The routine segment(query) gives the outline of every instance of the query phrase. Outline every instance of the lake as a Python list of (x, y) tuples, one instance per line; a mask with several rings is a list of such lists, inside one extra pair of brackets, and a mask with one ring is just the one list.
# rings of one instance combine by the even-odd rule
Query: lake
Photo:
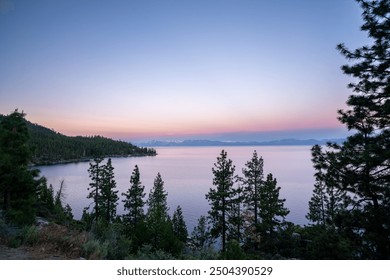
[[(236, 174), (242, 175), (242, 168), (252, 157), (254, 150), (264, 159), (264, 174), (272, 173), (277, 180), (280, 187), (280, 197), (286, 199), (285, 206), (291, 211), (286, 220), (302, 225), (307, 223), (305, 216), (308, 210), (308, 202), (312, 194), (314, 182), (314, 171), (311, 161), (311, 146), (262, 146), (250, 147), (165, 147), (157, 148), (158, 155), (154, 157), (138, 157), (116, 158), (112, 159), (117, 184), (118, 194), (126, 192), (129, 187), (129, 180), (135, 165), (138, 165), (146, 194), (145, 199), (147, 199), (157, 173), (160, 172), (164, 182), (165, 189), (168, 193), (168, 203), (171, 215), (178, 205), (182, 206), (184, 217), (190, 233), (197, 223), (197, 219), (202, 215), (207, 215), (209, 205), (205, 197), (210, 188), (215, 188), (212, 184), (213, 175), (211, 170), (222, 149), (226, 150), (228, 156), (236, 167)], [(38, 167), (41, 171), (41, 175), (46, 177), (49, 184), (53, 184), (54, 190), (58, 189), (61, 180), (65, 181), (65, 191), (64, 204), (68, 203), (72, 208), (75, 219), (81, 218), (83, 208), (91, 204), (92, 200), (86, 198), (90, 181), (88, 170), (89, 166), (88, 162), (75, 163)], [(121, 195), (116, 213), (120, 214), (124, 212)]]

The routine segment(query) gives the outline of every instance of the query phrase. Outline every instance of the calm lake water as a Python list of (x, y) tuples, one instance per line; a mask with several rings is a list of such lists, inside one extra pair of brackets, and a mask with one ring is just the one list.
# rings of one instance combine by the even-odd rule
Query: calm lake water
[[(308, 210), (308, 202), (311, 196), (314, 183), (314, 171), (311, 161), (310, 146), (258, 146), (254, 147), (167, 147), (157, 148), (158, 155), (154, 157), (139, 157), (117, 158), (112, 159), (119, 194), (126, 192), (129, 187), (129, 180), (135, 165), (139, 166), (142, 182), (145, 187), (146, 197), (147, 199), (157, 173), (160, 172), (165, 183), (164, 187), (168, 193), (168, 203), (171, 215), (178, 205), (182, 207), (189, 233), (197, 223), (197, 219), (202, 215), (206, 215), (209, 208), (208, 202), (205, 198), (205, 194), (213, 187), (212, 183), (213, 175), (211, 170), (222, 149), (227, 151), (228, 156), (236, 167), (236, 174), (242, 175), (242, 169), (247, 161), (251, 160), (254, 149), (264, 160), (264, 174), (272, 173), (277, 180), (281, 188), (280, 197), (286, 199), (285, 206), (290, 209), (290, 214), (286, 217), (289, 221), (302, 225), (307, 223), (305, 216)], [(69, 203), (76, 219), (81, 218), (83, 208), (91, 204), (92, 200), (86, 198), (88, 193), (87, 188), (90, 182), (88, 171), (89, 166), (88, 162), (77, 163), (39, 167), (42, 176), (45, 176), (50, 184), (57, 190), (61, 180), (65, 180), (65, 203)], [(124, 210), (121, 195), (118, 207), (117, 214), (122, 214)]]

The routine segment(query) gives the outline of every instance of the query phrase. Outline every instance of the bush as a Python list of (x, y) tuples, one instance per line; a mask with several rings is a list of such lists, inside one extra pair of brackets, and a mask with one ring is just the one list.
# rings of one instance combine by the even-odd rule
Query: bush
[(28, 226), (30, 227), (25, 227), (22, 229), (21, 238), (23, 244), (30, 245), (30, 246), (35, 244), (38, 242), (39, 234), (38, 228), (35, 226)]
[(153, 246), (149, 244), (144, 244), (139, 250), (136, 255), (133, 255), (129, 256), (129, 259), (142, 260), (174, 260), (175, 258), (174, 256), (169, 253), (162, 250), (153, 250)]
[(83, 245), (83, 248), (86, 259), (93, 259), (97, 260), (100, 259), (104, 259), (107, 257), (108, 251), (108, 246), (109, 246), (108, 242), (101, 243), (97, 240), (96, 239), (92, 239), (88, 241)]

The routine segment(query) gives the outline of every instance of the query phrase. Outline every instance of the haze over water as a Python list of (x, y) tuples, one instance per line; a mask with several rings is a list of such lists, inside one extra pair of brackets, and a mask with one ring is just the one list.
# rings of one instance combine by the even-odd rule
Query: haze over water
[[(314, 183), (314, 171), (311, 161), (310, 146), (258, 146), (254, 147), (169, 147), (157, 148), (158, 155), (154, 157), (140, 157), (112, 158), (119, 196), (129, 188), (129, 180), (135, 165), (139, 166), (142, 182), (145, 186), (146, 198), (147, 199), (157, 173), (160, 172), (165, 183), (164, 187), (168, 194), (168, 204), (171, 215), (179, 204), (182, 208), (189, 233), (196, 224), (198, 218), (202, 215), (207, 215), (209, 205), (205, 197), (210, 188), (215, 188), (212, 184), (213, 175), (211, 170), (222, 149), (226, 150), (229, 158), (233, 160), (237, 175), (242, 175), (242, 169), (247, 161), (251, 160), (254, 149), (264, 160), (264, 174), (272, 173), (277, 180), (281, 188), (280, 197), (286, 199), (285, 206), (291, 211), (286, 220), (302, 225), (307, 223), (305, 216), (308, 210), (308, 202), (311, 196)], [(88, 172), (89, 162), (39, 167), (42, 175), (48, 179), (48, 183), (57, 189), (61, 180), (65, 179), (65, 196), (64, 203), (69, 203), (76, 219), (81, 218), (83, 208), (92, 203), (91, 199), (86, 199), (90, 180)], [(123, 214), (124, 210), (121, 195), (116, 214)]]

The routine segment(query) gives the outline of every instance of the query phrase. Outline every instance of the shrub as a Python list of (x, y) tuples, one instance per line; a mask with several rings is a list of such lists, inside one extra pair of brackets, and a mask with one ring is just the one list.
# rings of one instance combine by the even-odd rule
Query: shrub
[(104, 259), (107, 257), (109, 244), (108, 243), (108, 242), (101, 243), (97, 240), (96, 239), (92, 239), (88, 241), (83, 245), (83, 248), (86, 259), (94, 259), (96, 260), (99, 259)]
[(38, 241), (39, 235), (39, 231), (37, 227), (35, 226), (28, 226), (30, 227), (25, 227), (22, 229), (21, 238), (23, 244), (32, 245), (36, 244)]

